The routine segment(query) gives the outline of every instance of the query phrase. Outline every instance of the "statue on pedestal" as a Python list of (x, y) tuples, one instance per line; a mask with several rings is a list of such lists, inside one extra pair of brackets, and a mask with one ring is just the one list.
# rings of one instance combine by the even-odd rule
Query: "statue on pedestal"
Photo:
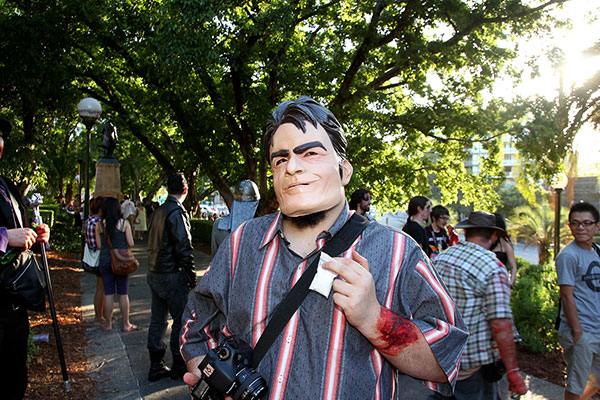
[(113, 154), (114, 151), (118, 142), (117, 130), (113, 123), (108, 118), (103, 125), (101, 131), (103, 134), (103, 144), (102, 142), (103, 151), (100, 159), (116, 159)]

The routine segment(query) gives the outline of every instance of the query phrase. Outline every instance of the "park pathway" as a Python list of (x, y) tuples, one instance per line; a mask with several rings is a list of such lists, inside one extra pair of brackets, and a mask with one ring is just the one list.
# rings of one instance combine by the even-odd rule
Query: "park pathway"
[[(85, 350), (91, 365), (92, 375), (97, 384), (98, 394), (93, 400), (174, 399), (186, 400), (190, 398), (187, 386), (181, 381), (175, 381), (168, 378), (152, 383), (147, 380), (149, 361), (146, 345), (148, 326), (150, 318), (151, 295), (146, 280), (147, 265), (146, 240), (137, 242), (133, 250), (140, 263), (138, 271), (130, 277), (130, 321), (139, 328), (131, 333), (121, 333), (121, 316), (115, 303), (113, 330), (109, 332), (103, 332), (99, 325), (94, 324), (93, 298), (96, 284), (95, 277), (85, 273), (81, 279), (83, 316), (86, 324), (86, 333), (90, 341)], [(556, 400), (562, 399), (562, 388), (537, 378), (528, 376), (527, 380), (531, 390), (527, 395), (521, 396), (521, 400), (541, 400), (545, 399)], [(404, 395), (401, 399), (414, 400), (427, 399), (427, 394), (420, 385), (409, 384), (400, 389)], [(195, 259), (200, 275), (204, 272), (212, 257), (196, 249)], [(510, 399), (506, 393), (506, 381), (501, 381), (502, 399)], [(164, 360), (171, 366), (171, 356), (168, 350)], [(170, 333), (170, 323), (167, 338)]]

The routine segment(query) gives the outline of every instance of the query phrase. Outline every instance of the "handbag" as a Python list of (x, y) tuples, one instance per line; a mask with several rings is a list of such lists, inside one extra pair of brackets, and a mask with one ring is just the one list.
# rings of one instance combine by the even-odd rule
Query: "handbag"
[(100, 276), (99, 267), (99, 261), (100, 251), (96, 250), (92, 251), (86, 243), (84, 246), (84, 252), (82, 262), (82, 267), (84, 271), (95, 275)]
[(135, 257), (129, 248), (123, 249), (113, 249), (110, 239), (105, 230), (104, 221), (101, 226), (102, 226), (103, 232), (108, 244), (110, 251), (111, 265), (112, 271), (115, 275), (122, 276), (126, 276), (134, 272), (138, 269), (139, 265), (139, 261)]
[[(41, 267), (37, 259), (31, 250), (21, 251), (11, 262), (6, 259), (11, 256), (10, 251), (5, 254), (0, 262), (0, 288), (1, 296), (5, 298), (15, 306), (21, 306), (33, 311), (44, 311), (46, 306), (45, 296), (47, 283)], [(13, 257), (15, 251), (20, 251), (13, 248)]]

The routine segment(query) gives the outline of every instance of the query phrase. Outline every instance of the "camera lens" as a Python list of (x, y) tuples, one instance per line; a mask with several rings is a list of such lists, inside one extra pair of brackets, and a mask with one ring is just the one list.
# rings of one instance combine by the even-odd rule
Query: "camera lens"
[(241, 383), (234, 395), (234, 400), (254, 400), (263, 399), (268, 393), (268, 388), (266, 382), (262, 376), (258, 373), (248, 368), (246, 368), (238, 372), (237, 377), (237, 381)]

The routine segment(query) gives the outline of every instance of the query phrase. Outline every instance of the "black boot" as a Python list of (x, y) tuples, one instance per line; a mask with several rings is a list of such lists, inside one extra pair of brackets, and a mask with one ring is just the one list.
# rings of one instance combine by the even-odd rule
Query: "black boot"
[(162, 350), (163, 351), (149, 351), (151, 364), (150, 369), (148, 375), (148, 379), (150, 382), (154, 382), (171, 375), (171, 370), (164, 364), (163, 357), (166, 351)]
[(173, 363), (170, 372), (171, 379), (176, 380), (180, 380), (182, 379), (184, 374), (187, 372), (187, 368), (185, 362), (179, 353), (175, 354), (173, 354)]

